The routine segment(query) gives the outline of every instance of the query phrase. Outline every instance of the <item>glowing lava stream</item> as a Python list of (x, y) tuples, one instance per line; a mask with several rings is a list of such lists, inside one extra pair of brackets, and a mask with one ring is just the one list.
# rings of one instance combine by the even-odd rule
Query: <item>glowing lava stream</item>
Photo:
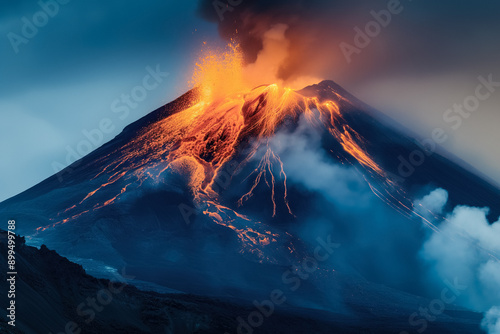
[[(289, 89), (283, 89), (275, 85), (257, 87), (248, 94), (209, 103), (202, 100), (193, 106), (160, 121), (154, 124), (136, 138), (121, 149), (121, 159), (113, 164), (124, 166), (121, 173), (115, 172), (104, 185), (85, 196), (82, 203), (96, 194), (100, 189), (116, 182), (131, 172), (140, 180), (144, 180), (152, 170), (157, 174), (150, 176), (157, 177), (168, 169), (189, 174), (189, 185), (196, 199), (202, 198), (216, 200), (218, 195), (212, 188), (215, 177), (222, 166), (232, 158), (239, 143), (248, 138), (254, 138), (255, 144), (243, 164), (248, 163), (262, 146), (266, 146), (265, 153), (255, 171), (256, 175), (254, 185), (240, 200), (240, 205), (249, 197), (260, 181), (268, 182), (267, 174), (270, 178), (270, 187), (273, 194), (276, 180), (272, 172), (274, 163), (279, 164), (280, 178), (285, 180), (284, 185), (286, 189), (286, 175), (279, 156), (273, 151), (269, 144), (272, 137), (286, 118), (291, 117), (296, 121), (301, 114), (313, 124), (326, 126), (330, 132), (342, 145), (345, 151), (353, 156), (365, 168), (382, 176), (385, 174), (363, 149), (360, 136), (352, 130), (342, 118), (337, 105), (330, 101), (321, 103), (315, 98), (306, 98)], [(108, 170), (114, 171), (113, 166), (106, 166)]]
[[(68, 217), (36, 230), (40, 231), (73, 220), (89, 212), (88, 205), (92, 200), (90, 213), (119, 201), (129, 191), (137, 190), (147, 180), (162, 182), (166, 171), (183, 174), (188, 178), (195, 205), (206, 208), (202, 212), (215, 223), (231, 228), (238, 234), (244, 248), (260, 257), (263, 253), (261, 249), (277, 242), (279, 234), (271, 231), (269, 226), (265, 226), (219, 204), (219, 195), (214, 188), (214, 181), (222, 166), (234, 157), (239, 144), (253, 139), (254, 145), (240, 167), (255, 159), (258, 151), (265, 152), (256, 168), (249, 176), (255, 175), (253, 186), (237, 201), (241, 205), (252, 196), (253, 192), (262, 181), (270, 188), (274, 216), (276, 212), (276, 183), (281, 181), (285, 189), (283, 200), (290, 214), (294, 215), (287, 198), (287, 185), (285, 169), (278, 154), (271, 148), (270, 141), (285, 120), (290, 119), (296, 123), (301, 116), (313, 126), (326, 129), (341, 145), (345, 152), (352, 156), (370, 174), (387, 180), (383, 186), (386, 192), (394, 186), (376, 162), (365, 152), (362, 137), (352, 129), (342, 115), (337, 104), (332, 101), (321, 101), (315, 97), (305, 97), (289, 88), (282, 88), (276, 84), (260, 86), (249, 90), (243, 85), (239, 70), (242, 62), (234, 48), (232, 53), (221, 58), (209, 56), (202, 65), (198, 64), (202, 72), (196, 100), (193, 105), (145, 127), (135, 138), (104, 158), (94, 162), (89, 168), (99, 166), (101, 171), (90, 181), (100, 185), (82, 198), (80, 203), (57, 215)], [(85, 211), (79, 212), (80, 205), (85, 205)], [(278, 175), (274, 175), (274, 170), (279, 170)], [(112, 162), (103, 165), (107, 159)], [(110, 198), (102, 198), (103, 194)]]
[[(195, 202), (199, 206), (210, 203), (204, 213), (216, 223), (229, 227), (238, 233), (244, 245), (251, 247), (267, 245), (274, 239), (267, 234), (266, 230), (252, 232), (260, 237), (250, 237), (243, 226), (234, 227), (231, 209), (218, 205), (218, 194), (213, 188), (214, 180), (221, 167), (232, 158), (239, 143), (248, 138), (253, 138), (256, 143), (242, 165), (248, 163), (263, 146), (265, 153), (254, 172), (255, 176), (252, 188), (238, 200), (242, 206), (260, 182), (265, 182), (270, 188), (274, 211), (276, 215), (276, 182), (282, 182), (285, 190), (283, 201), (292, 215), (292, 211), (286, 196), (286, 173), (280, 158), (271, 148), (270, 141), (285, 119), (290, 118), (296, 121), (301, 115), (314, 126), (326, 127), (329, 131), (341, 144), (345, 151), (353, 156), (366, 170), (383, 176), (383, 172), (363, 149), (361, 137), (350, 128), (340, 113), (337, 105), (333, 101), (321, 102), (316, 98), (305, 97), (289, 89), (281, 88), (276, 85), (256, 87), (248, 93), (209, 102), (202, 100), (192, 106), (172, 115), (149, 126), (133, 140), (111, 155), (116, 156), (110, 164), (102, 167), (109, 177), (81, 200), (80, 205), (87, 203), (103, 189), (116, 189), (116, 193), (105, 191), (113, 196), (93, 206), (93, 210), (112, 204), (124, 194), (126, 187), (136, 188), (149, 178), (160, 181), (162, 173), (169, 169), (174, 172), (187, 174)], [(68, 209), (69, 217), (50, 226), (61, 224), (78, 217), (77, 207)], [(275, 176), (273, 172), (275, 167), (281, 172)], [(106, 177), (102, 174), (99, 180)]]

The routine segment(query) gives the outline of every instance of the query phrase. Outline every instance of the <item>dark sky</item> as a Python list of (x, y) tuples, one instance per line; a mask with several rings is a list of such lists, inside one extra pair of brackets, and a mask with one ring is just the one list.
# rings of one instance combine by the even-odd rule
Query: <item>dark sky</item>
[[(222, 22), (212, 1), (118, 1), (72, 0), (55, 10), (51, 0), (43, 0), (52, 16), (40, 14), (42, 8), (39, 2), (32, 0), (17, 0), (0, 4), (0, 129), (0, 150), (3, 161), (0, 171), (0, 201), (33, 185), (54, 173), (54, 163), (66, 164), (67, 150), (75, 150), (86, 137), (82, 131), (92, 132), (103, 119), (111, 119), (113, 130), (103, 135), (97, 146), (113, 138), (128, 124), (184, 92), (203, 41), (211, 45), (220, 45), (233, 36), (236, 28), (248, 61), (253, 62), (261, 50), (263, 34), (277, 24), (287, 24), (286, 38), (295, 49), (280, 65), (278, 76), (286, 80), (308, 75), (336, 81), (363, 100), (380, 109), (422, 137), (427, 137), (434, 127), (446, 127), (442, 114), (455, 103), (460, 103), (476, 89), (479, 75), (500, 79), (500, 1), (404, 0), (400, 4), (401, 9), (378, 34), (347, 63), (339, 43), (353, 44), (356, 27), (364, 28), (373, 18), (371, 12), (388, 9), (388, 1), (270, 1), (232, 0), (231, 10), (224, 12)], [(456, 130), (449, 130), (450, 139), (443, 147), (496, 180), (500, 181), (498, 144), (500, 137), (497, 127), (500, 123), (500, 88)], [(113, 101), (143, 84), (143, 77), (148, 74), (147, 67), (169, 73), (125, 116), (113, 112)], [(35, 21), (40, 25), (34, 33), (24, 26)], [(23, 38), (23, 29), (32, 35), (21, 42), (14, 35)]]

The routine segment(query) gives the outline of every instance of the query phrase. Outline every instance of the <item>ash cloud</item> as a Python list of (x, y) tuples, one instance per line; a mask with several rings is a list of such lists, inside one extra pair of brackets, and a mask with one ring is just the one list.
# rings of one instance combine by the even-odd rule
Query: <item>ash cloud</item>
[(483, 328), (489, 332), (489, 334), (500, 334), (500, 307), (493, 307), (486, 313), (485, 318), (482, 323)]
[[(479, 208), (464, 206), (457, 206), (452, 212), (447, 214), (446, 218), (439, 226), (440, 232), (431, 234), (422, 247), (421, 254), (422, 258), (430, 267), (429, 277), (437, 281), (456, 276), (467, 289), (459, 299), (461, 305), (477, 311), (486, 312), (482, 325), (490, 334), (500, 334), (500, 262), (498, 258), (500, 254), (500, 219), (492, 224), (487, 220), (488, 208)], [(443, 198), (444, 189), (437, 189), (427, 196)], [(440, 209), (441, 211), (446, 203), (444, 200)]]
[[(264, 46), (264, 34), (278, 24), (287, 24), (286, 37), (289, 41), (288, 53), (277, 71), (277, 77), (285, 81), (297, 79), (304, 75), (334, 80), (343, 84), (374, 76), (378, 73), (416, 73), (442, 71), (459, 67), (470, 67), (470, 63), (492, 63), (495, 58), (489, 57), (496, 48), (500, 23), (497, 18), (500, 7), (499, 2), (489, 2), (474, 6), (468, 1), (371, 1), (365, 0), (354, 3), (347, 1), (311, 1), (299, 0), (283, 1), (245, 0), (237, 1), (218, 0), (199, 0), (198, 12), (201, 17), (217, 24), (220, 35), (226, 39), (236, 38), (240, 41), (247, 63), (254, 63)], [(374, 20), (373, 12), (378, 13), (389, 8), (392, 3), (402, 10), (397, 14), (393, 14), (390, 21), (355, 58), (352, 64), (348, 64), (339, 46), (342, 42), (353, 44), (355, 35), (354, 27), (364, 30), (367, 23)]]

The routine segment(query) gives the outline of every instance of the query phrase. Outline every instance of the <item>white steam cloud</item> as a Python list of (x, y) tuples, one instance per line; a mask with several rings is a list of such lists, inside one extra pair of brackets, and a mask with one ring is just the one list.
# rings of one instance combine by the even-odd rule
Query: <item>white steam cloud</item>
[(494, 334), (500, 334), (500, 307), (493, 307), (487, 312), (486, 313), (485, 317), (482, 323), (483, 328), (489, 332), (487, 333)]
[[(500, 220), (492, 224), (488, 223), (487, 216), (489, 209), (464, 206), (457, 206), (439, 226), (440, 232), (433, 232), (424, 244), (421, 253), (423, 259), (431, 266), (432, 270), (441, 279), (452, 277), (457, 277), (467, 288), (459, 300), (462, 305), (477, 311), (486, 311), (485, 317), (482, 323), (483, 328), (491, 334), (500, 334), (500, 262), (497, 258), (500, 254)], [(421, 203), (425, 202), (429, 205), (434, 205), (435, 211), (442, 211), (447, 200), (447, 192), (442, 189), (437, 189), (422, 199)]]
[(415, 207), (418, 212), (423, 215), (428, 216), (431, 212), (437, 214), (442, 214), (444, 207), (448, 200), (448, 193), (445, 189), (438, 188), (433, 191), (429, 194), (423, 197), (422, 199), (415, 201)]

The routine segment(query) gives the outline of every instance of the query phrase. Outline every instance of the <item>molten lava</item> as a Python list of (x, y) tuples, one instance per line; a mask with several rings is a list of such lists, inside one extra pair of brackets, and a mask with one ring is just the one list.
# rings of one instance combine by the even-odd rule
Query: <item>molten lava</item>
[[(345, 152), (339, 153), (351, 155), (368, 174), (386, 178), (382, 169), (365, 150), (363, 138), (351, 128), (341, 113), (338, 104), (332, 101), (321, 101), (316, 97), (306, 97), (289, 88), (281, 87), (276, 84), (267, 84), (256, 87), (248, 87), (242, 69), (242, 57), (237, 46), (231, 45), (228, 52), (222, 53), (210, 52), (197, 63), (192, 83), (196, 86), (197, 96), (190, 106), (156, 122), (143, 129), (136, 137), (111, 154), (110, 163), (102, 159), (92, 164), (102, 164), (100, 173), (92, 178), (97, 187), (82, 198), (78, 206), (74, 206), (59, 214), (67, 217), (48, 226), (40, 227), (39, 231), (70, 221), (84, 214), (106, 207), (118, 201), (129, 192), (139, 189), (144, 181), (165, 182), (162, 178), (166, 171), (186, 175), (196, 205), (215, 223), (236, 231), (245, 250), (260, 257), (263, 248), (273, 246), (280, 234), (220, 204), (214, 181), (223, 165), (233, 158), (239, 145), (245, 141), (254, 143), (245, 160), (240, 163), (240, 169), (257, 156), (257, 152), (264, 152), (255, 169), (248, 177), (253, 178), (253, 184), (237, 203), (241, 206), (253, 195), (255, 189), (261, 182), (270, 188), (274, 217), (277, 209), (277, 182), (284, 186), (283, 202), (289, 214), (293, 216), (293, 203), (288, 202), (286, 169), (279, 156), (270, 145), (270, 141), (286, 120), (297, 122), (301, 116), (314, 127), (326, 129), (341, 146)], [(100, 190), (104, 188), (112, 191), (105, 191), (109, 198), (100, 198)], [(387, 180), (386, 188), (394, 186)], [(378, 191), (381, 197), (388, 196)], [(79, 210), (83, 204), (86, 210)]]

